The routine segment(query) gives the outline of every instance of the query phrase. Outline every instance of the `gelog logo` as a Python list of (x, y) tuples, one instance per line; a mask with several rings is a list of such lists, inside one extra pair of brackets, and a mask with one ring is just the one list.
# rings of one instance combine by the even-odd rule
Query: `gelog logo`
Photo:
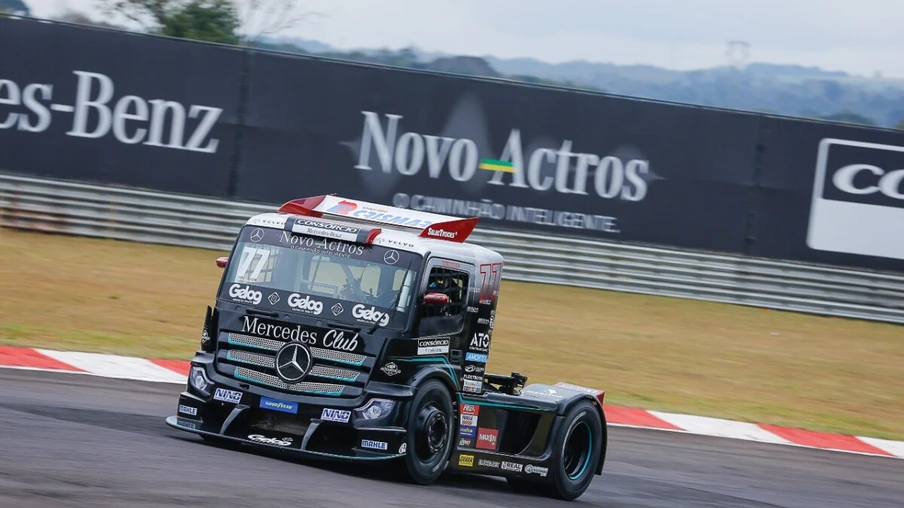
[(352, 308), (352, 315), (356, 318), (372, 322), (377, 322), (382, 326), (388, 325), (389, 321), (389, 314), (383, 312), (377, 311), (375, 307), (368, 307), (359, 303)]
[(308, 296), (302, 297), (302, 295), (293, 292), (288, 298), (287, 303), (291, 308), (317, 315), (321, 314), (323, 310), (323, 303), (319, 301), (312, 299)]
[(819, 142), (807, 242), (810, 249), (900, 259), (904, 259), (904, 147), (900, 146), (827, 138)]
[(236, 299), (252, 303), (256, 305), (261, 303), (263, 295), (260, 291), (253, 290), (248, 286), (243, 287), (239, 284), (233, 284), (229, 289), (229, 296)]

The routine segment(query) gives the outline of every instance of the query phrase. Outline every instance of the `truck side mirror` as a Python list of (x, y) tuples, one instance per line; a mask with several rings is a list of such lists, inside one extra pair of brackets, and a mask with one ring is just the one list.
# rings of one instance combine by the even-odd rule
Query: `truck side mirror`
[(216, 263), (218, 267), (223, 268), (227, 265), (229, 258), (227, 257), (219, 257), (216, 259)]
[(436, 306), (444, 306), (449, 304), (450, 300), (447, 294), (436, 292), (431, 292), (424, 295), (423, 300), (424, 305)]

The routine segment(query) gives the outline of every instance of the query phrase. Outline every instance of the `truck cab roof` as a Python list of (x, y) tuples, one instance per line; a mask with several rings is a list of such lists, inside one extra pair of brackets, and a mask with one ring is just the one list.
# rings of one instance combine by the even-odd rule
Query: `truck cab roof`
[(478, 223), (479, 217), (463, 218), (382, 205), (331, 195), (322, 195), (292, 200), (282, 205), (277, 212), (266, 212), (253, 216), (246, 221), (246, 225), (279, 229), (410, 252), (424, 256), (428, 254), (462, 261), (501, 262), (503, 257), (496, 251), (466, 241)]

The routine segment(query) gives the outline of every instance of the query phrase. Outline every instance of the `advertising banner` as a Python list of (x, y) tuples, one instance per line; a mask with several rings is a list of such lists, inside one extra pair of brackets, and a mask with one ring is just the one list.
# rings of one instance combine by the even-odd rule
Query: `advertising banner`
[(760, 188), (755, 206), (757, 213), (756, 237), (751, 254), (765, 257), (904, 271), (904, 133), (789, 119), (769, 118), (764, 120), (763, 141), (765, 147)]
[(700, 109), (413, 72), (400, 71), (257, 53), (252, 60), (243, 156), (236, 187), (240, 199), (276, 201), (333, 192), (357, 199), (446, 214), (481, 217), (482, 226), (741, 252), (753, 173), (756, 116)]
[(228, 173), (234, 154), (235, 125), (239, 99), (242, 53), (238, 50), (117, 32), (0, 18), (0, 170), (37, 176), (118, 184), (177, 192), (226, 196)]
[(374, 66), (27, 20), (0, 19), (0, 171), (21, 174), (276, 204), (302, 197), (333, 193), (349, 198), (460, 217), (481, 217), (479, 226), (877, 269), (904, 271), (904, 133), (900, 132), (663, 103), (504, 82)]

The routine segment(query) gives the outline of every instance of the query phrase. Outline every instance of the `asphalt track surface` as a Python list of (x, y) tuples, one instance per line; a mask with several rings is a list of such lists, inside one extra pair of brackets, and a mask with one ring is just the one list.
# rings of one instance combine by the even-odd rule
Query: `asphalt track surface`
[(411, 507), (501, 507), (596, 506), (626, 508), (679, 507), (726, 507), (875, 508), (904, 506), (904, 460), (855, 455), (718, 438), (636, 429), (610, 428), (610, 448), (604, 472), (581, 499), (571, 503), (515, 494), (502, 479), (467, 475), (447, 476), (428, 488), (395, 482), (380, 468), (329, 464), (213, 446), (192, 435), (168, 428), (162, 419), (175, 411), (180, 385), (117, 380), (80, 375), (0, 369), (0, 507), (116, 507), (200, 506)]

